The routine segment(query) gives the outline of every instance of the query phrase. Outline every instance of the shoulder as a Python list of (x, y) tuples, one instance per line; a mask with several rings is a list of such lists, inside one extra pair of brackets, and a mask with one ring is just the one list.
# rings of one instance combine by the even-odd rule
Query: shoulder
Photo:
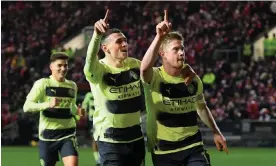
[(158, 84), (161, 80), (162, 82), (162, 72), (161, 74), (162, 71), (160, 67), (153, 67), (153, 71), (152, 69), (153, 73), (151, 83), (152, 86), (157, 83)]
[(42, 78), (34, 82), (34, 84), (43, 86), (49, 79), (50, 78)]
[(33, 87), (31, 88), (35, 91), (39, 91), (45, 89), (47, 84), (47, 78), (42, 78), (38, 80), (37, 80), (33, 83)]
[(141, 63), (141, 61), (137, 59), (130, 57), (129, 56), (126, 60), (130, 67), (140, 67)]
[(102, 64), (104, 64), (104, 59), (100, 59), (99, 62)]
[(67, 82), (73, 86), (71, 87), (77, 88), (77, 84), (73, 81), (71, 80), (67, 80), (66, 78), (66, 82)]
[(153, 67), (153, 70), (157, 72), (161, 72), (161, 67)]
[(195, 80), (197, 84), (197, 90), (198, 88), (197, 93), (198, 94), (199, 94), (203, 92), (203, 84), (199, 76), (197, 74), (194, 79)]
[(197, 83), (201, 83), (202, 84), (201, 78), (197, 75), (195, 75), (194, 81), (195, 79)]
[(126, 60), (130, 62), (140, 62), (141, 64), (141, 61), (137, 59), (132, 57), (128, 57)]

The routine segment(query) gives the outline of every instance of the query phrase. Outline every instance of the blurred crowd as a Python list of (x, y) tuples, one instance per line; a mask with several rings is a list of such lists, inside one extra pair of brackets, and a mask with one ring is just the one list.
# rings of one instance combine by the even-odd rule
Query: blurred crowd
[[(235, 48), (244, 43), (246, 39), (254, 40), (259, 34), (269, 29), (272, 25), (276, 25), (275, 14), (271, 13), (269, 6), (271, 2), (231, 2), (227, 1), (219, 2), (123, 2), (102, 2), (98, 1), (92, 2), (45, 2), (19, 2), (3, 2), (1, 13), (2, 17), (1, 24), (1, 70), (2, 76), (1, 97), (2, 101), (1, 108), (2, 126), (16, 120), (18, 112), (22, 112), (22, 108), (27, 94), (32, 86), (34, 81), (49, 74), (48, 64), (51, 53), (55, 50), (68, 51), (73, 54), (75, 50), (64, 50), (61, 46), (62, 42), (81, 31), (83, 27), (91, 25), (103, 16), (107, 8), (111, 8), (111, 18), (109, 22), (110, 26), (121, 29), (128, 38), (130, 56), (141, 59), (152, 40), (155, 34), (155, 27), (163, 18), (163, 9), (167, 8), (169, 12), (169, 19), (173, 25), (173, 29), (182, 33), (185, 39), (185, 51), (187, 61), (202, 78), (208, 73), (212, 73), (215, 77), (211, 83), (204, 83), (206, 99), (212, 112), (217, 120), (246, 118), (267, 120), (276, 117), (275, 112), (276, 108), (275, 75), (276, 61), (266, 62), (262, 61), (258, 62), (251, 61), (251, 64), (229, 62), (224, 60), (215, 61), (212, 57), (215, 49), (222, 48)], [(68, 78), (80, 83), (86, 83), (83, 72), (84, 61), (85, 55), (73, 55), (70, 59)]]
[[(271, 62), (261, 61), (256, 62), (252, 61), (248, 66), (246, 63), (237, 64), (239, 63), (229, 63), (228, 61), (218, 60), (216, 62), (216, 66), (211, 69), (209, 68), (205, 71), (200, 68), (196, 68), (198, 72), (197, 72), (203, 80), (206, 100), (211, 111), (216, 120), (230, 119), (234, 120), (243, 119), (251, 119), (264, 121), (268, 121), (271, 119), (276, 119), (276, 60)], [(214, 79), (210, 81), (206, 81), (208, 76), (212, 75)]]

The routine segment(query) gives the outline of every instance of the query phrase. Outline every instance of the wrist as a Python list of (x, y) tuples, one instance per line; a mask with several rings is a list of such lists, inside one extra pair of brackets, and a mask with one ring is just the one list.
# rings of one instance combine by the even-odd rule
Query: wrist
[(216, 134), (221, 135), (221, 133), (219, 129), (217, 128), (216, 128), (212, 130), (213, 134)]
[(45, 109), (47, 109), (51, 108), (51, 103), (49, 102), (45, 102)]
[(95, 29), (93, 33), (93, 35), (94, 33), (96, 38), (100, 38), (104, 35), (102, 33), (98, 33)]
[(165, 36), (161, 36), (161, 35), (157, 33), (155, 39), (163, 41), (161, 40), (163, 40)]

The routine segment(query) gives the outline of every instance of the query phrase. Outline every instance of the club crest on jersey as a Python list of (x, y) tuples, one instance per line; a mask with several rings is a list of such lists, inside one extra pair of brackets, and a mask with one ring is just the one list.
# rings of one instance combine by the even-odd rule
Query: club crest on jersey
[(73, 89), (69, 89), (68, 92), (69, 96), (74, 97), (75, 93)]
[(138, 78), (138, 76), (135, 72), (131, 71), (130, 72), (130, 77), (134, 78), (136, 81)]
[(195, 88), (193, 84), (189, 84), (191, 85), (188, 85), (187, 90), (188, 88), (188, 90), (192, 95), (195, 91)]

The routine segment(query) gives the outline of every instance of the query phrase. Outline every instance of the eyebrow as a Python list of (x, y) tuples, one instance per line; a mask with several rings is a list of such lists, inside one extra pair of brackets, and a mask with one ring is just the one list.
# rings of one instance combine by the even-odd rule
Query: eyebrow
[(60, 66), (61, 65), (69, 65), (67, 63), (65, 64), (56, 64)]
[(184, 50), (185, 48), (183, 45), (181, 46), (177, 46), (173, 47), (173, 49), (180, 48)]
[(121, 40), (127, 40), (127, 38), (125, 37), (121, 37), (115, 40), (115, 42), (117, 42)]

